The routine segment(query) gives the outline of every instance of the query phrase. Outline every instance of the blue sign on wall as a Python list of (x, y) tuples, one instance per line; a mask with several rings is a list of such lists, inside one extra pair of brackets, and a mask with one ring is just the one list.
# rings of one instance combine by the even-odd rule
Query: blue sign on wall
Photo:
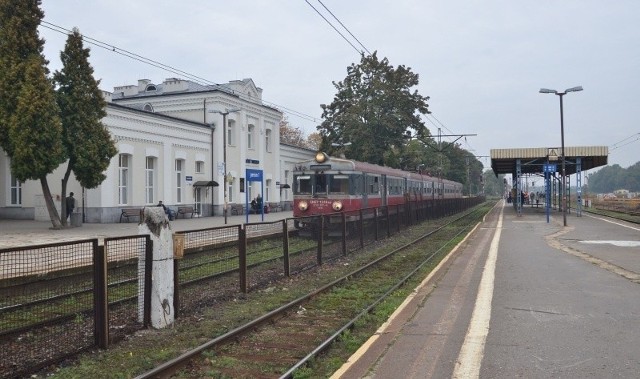
[(546, 173), (553, 173), (557, 172), (557, 165), (555, 164), (544, 164), (543, 167), (543, 172)]
[(262, 181), (263, 176), (263, 172), (262, 170), (250, 169), (246, 169), (246, 173), (247, 181), (251, 182), (256, 181)]

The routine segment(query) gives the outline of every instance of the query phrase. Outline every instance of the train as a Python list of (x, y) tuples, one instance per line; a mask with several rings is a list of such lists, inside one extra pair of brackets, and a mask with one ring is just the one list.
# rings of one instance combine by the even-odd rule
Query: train
[(318, 152), (313, 159), (307, 160), (294, 165), (293, 176), (293, 216), (297, 218), (329, 214), (340, 212), (351, 212), (366, 208), (400, 205), (412, 200), (436, 200), (462, 197), (463, 185), (457, 182), (430, 176), (415, 172), (410, 172), (349, 159), (329, 156), (323, 152)]

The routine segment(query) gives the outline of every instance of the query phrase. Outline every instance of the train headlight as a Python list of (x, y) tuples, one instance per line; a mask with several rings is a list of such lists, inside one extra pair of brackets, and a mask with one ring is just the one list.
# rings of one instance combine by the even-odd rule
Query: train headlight
[(337, 212), (342, 210), (343, 206), (342, 202), (340, 201), (334, 201), (332, 204), (332, 209)]
[(306, 211), (308, 208), (308, 202), (306, 201), (300, 201), (298, 204), (298, 209), (301, 211)]
[(318, 152), (315, 157), (315, 161), (318, 163), (324, 163), (327, 159), (328, 161), (328, 155), (323, 152)]

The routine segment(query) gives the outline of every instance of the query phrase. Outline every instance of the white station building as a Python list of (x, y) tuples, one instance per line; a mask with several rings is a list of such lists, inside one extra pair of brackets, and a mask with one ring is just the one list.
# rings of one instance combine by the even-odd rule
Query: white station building
[[(260, 194), (265, 204), (278, 205), (284, 209), (290, 208), (292, 201), (290, 186), (294, 163), (313, 158), (314, 151), (280, 143), (279, 126), (283, 116), (280, 110), (262, 103), (262, 90), (250, 79), (232, 81), (223, 85), (202, 85), (186, 80), (170, 78), (159, 84), (154, 84), (149, 80), (139, 80), (137, 85), (117, 86), (112, 93), (105, 92), (107, 115), (102, 121), (111, 134), (118, 151), (106, 172), (106, 179), (98, 188), (82, 189), (72, 176), (66, 191), (75, 193), (77, 212), (82, 212), (84, 222), (93, 223), (119, 222), (122, 209), (154, 206), (160, 201), (174, 210), (181, 206), (193, 206), (199, 216), (223, 216), (225, 185), (229, 207), (246, 203)], [(0, 219), (20, 219), (49, 220), (39, 181), (18, 182), (11, 174), (9, 157), (0, 149)], [(47, 177), (56, 206), (60, 209), (61, 184), (66, 162)], [(247, 181), (246, 171), (262, 172), (262, 181)], [(226, 134), (223, 125), (225, 119), (227, 123)]]

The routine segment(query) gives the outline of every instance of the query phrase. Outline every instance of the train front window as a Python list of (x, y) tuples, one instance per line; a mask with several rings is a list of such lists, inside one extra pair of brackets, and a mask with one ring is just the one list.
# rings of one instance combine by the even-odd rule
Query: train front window
[(294, 193), (297, 194), (312, 194), (312, 181), (310, 175), (298, 175), (294, 177), (294, 184), (295, 182)]
[(342, 174), (337, 174), (335, 175), (330, 175), (330, 193), (339, 194), (349, 194), (349, 176)]

